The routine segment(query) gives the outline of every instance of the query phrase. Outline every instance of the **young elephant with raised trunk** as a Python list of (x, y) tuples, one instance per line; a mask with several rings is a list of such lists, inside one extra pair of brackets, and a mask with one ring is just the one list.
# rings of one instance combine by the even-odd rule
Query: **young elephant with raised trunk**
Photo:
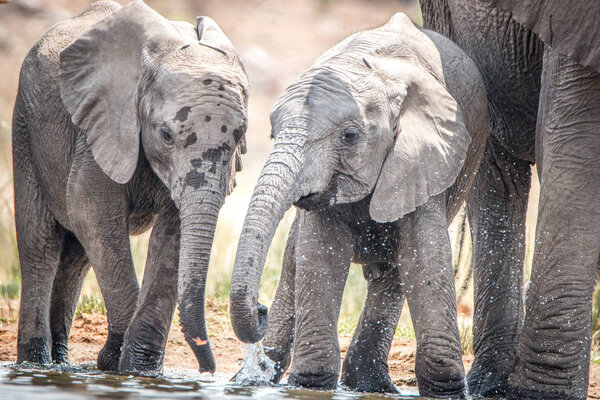
[[(123, 7), (113, 2), (97, 2), (79, 16), (56, 25), (37, 42), (23, 62), (13, 120), (13, 149), (16, 227), (21, 266), (22, 286), (18, 339), (18, 362), (67, 363), (69, 331), (83, 280), (91, 264), (94, 268), (108, 311), (109, 337), (98, 358), (98, 368), (106, 370), (159, 370), (162, 366), (166, 341), (177, 299), (185, 337), (199, 361), (201, 371), (215, 371), (215, 361), (207, 337), (204, 314), (204, 290), (212, 242), (219, 209), (233, 185), (235, 171), (240, 169), (239, 156), (244, 150), (248, 84), (245, 70), (228, 38), (211, 18), (198, 18), (197, 28), (187, 23), (169, 21), (138, 0)], [(141, 293), (136, 279), (128, 237), (153, 227)]]
[[(370, 391), (396, 391), (387, 374), (387, 356), (404, 297), (407, 297), (417, 337), (418, 349), (415, 369), (421, 396), (463, 397), (466, 392), (457, 322), (451, 252), (447, 226), (465, 198), (480, 161), (488, 127), (486, 95), (478, 71), (468, 57), (448, 39), (436, 33), (416, 28), (404, 14), (396, 14), (384, 26), (354, 34), (325, 53), (281, 95), (270, 116), (275, 143), (254, 191), (238, 247), (231, 287), (231, 314), (233, 327), (240, 340), (251, 344), (263, 338), (269, 356), (278, 363), (279, 377), (290, 361), (291, 340), (294, 344), (289, 382), (294, 385), (324, 388), (336, 387), (340, 369), (340, 354), (337, 336), (337, 320), (350, 261), (364, 264), (372, 280), (363, 316), (344, 365), (343, 380), (349, 387)], [(267, 328), (267, 309), (257, 302), (259, 283), (265, 258), (277, 224), (292, 203), (299, 207), (286, 249), (282, 276)]]

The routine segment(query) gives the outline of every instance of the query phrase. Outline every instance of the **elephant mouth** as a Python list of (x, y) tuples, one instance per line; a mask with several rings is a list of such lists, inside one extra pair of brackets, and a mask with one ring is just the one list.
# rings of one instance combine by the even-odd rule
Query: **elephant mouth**
[(336, 191), (334, 186), (330, 187), (328, 186), (325, 191), (321, 192), (312, 192), (305, 196), (300, 197), (297, 201), (294, 202), (294, 205), (307, 211), (323, 210), (335, 205), (336, 201)]
[(305, 210), (310, 211), (319, 208), (318, 206), (322, 203), (320, 200), (320, 193), (314, 192), (307, 195), (300, 197), (296, 202), (295, 200), (294, 205)]
[(337, 201), (336, 199), (338, 187), (337, 182), (338, 174), (334, 173), (327, 185), (321, 192), (311, 192), (307, 195), (301, 197), (292, 204), (307, 211), (323, 210), (335, 205)]
[(337, 171), (330, 180), (326, 188), (320, 192), (311, 192), (307, 195), (298, 198), (293, 204), (298, 207), (307, 211), (323, 210), (339, 204), (353, 203), (361, 200), (371, 195), (372, 194), (370, 190), (364, 190), (364, 187), (360, 187), (351, 194), (349, 195), (338, 191), (342, 179), (345, 177)]

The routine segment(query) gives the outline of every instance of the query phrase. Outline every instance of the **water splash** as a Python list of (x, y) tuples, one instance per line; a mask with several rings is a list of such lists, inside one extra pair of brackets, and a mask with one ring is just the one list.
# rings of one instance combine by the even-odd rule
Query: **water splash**
[(246, 344), (245, 346), (246, 354), (242, 360), (242, 369), (235, 375), (235, 382), (241, 385), (248, 386), (259, 386), (272, 385), (271, 381), (275, 374), (275, 363), (265, 355), (262, 342), (254, 344)]

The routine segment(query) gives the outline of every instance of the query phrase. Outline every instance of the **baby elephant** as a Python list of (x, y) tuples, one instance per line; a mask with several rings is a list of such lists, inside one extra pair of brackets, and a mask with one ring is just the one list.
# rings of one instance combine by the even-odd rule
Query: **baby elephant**
[[(13, 152), (16, 224), (22, 281), (18, 339), (18, 362), (67, 362), (69, 332), (82, 283), (89, 266), (93, 265), (108, 310), (109, 336), (98, 358), (98, 368), (108, 370), (159, 370), (162, 366), (165, 345), (177, 299), (185, 337), (195, 353), (202, 371), (215, 371), (215, 363), (206, 332), (204, 313), (204, 289), (217, 215), (227, 193), (232, 189), (235, 171), (240, 169), (239, 155), (244, 151), (248, 84), (245, 70), (228, 38), (213, 20), (200, 17), (196, 27), (187, 23), (169, 21), (138, 0), (123, 7), (113, 2), (97, 2), (78, 16), (55, 25), (33, 47), (23, 63), (13, 118)], [(129, 237), (153, 227), (141, 294), (133, 266)]]
[[(450, 243), (446, 227), (467, 195), (480, 161), (488, 127), (485, 87), (474, 64), (454, 43), (436, 33), (416, 28), (405, 14), (396, 14), (384, 26), (354, 34), (325, 53), (280, 96), (271, 114), (272, 132), (275, 142), (254, 190), (238, 247), (231, 287), (231, 318), (236, 335), (247, 344), (259, 341), (268, 331), (264, 343), (282, 373), (290, 361), (290, 340), (295, 336), (289, 384), (322, 388), (335, 388), (340, 370), (340, 351), (337, 338), (337, 325), (342, 294), (351, 260), (364, 265), (373, 275), (361, 324), (346, 358), (342, 380), (357, 390), (396, 391), (387, 374), (387, 356), (405, 294), (410, 307), (418, 345), (415, 369), (421, 396), (463, 397), (466, 391), (458, 330)], [(278, 222), (292, 203), (299, 207), (286, 249), (282, 276), (267, 329), (267, 308), (256, 301), (265, 257)]]

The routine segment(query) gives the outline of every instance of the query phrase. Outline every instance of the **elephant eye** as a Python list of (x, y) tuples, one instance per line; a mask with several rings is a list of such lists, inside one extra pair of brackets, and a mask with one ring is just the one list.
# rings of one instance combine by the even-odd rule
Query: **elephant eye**
[(359, 134), (358, 130), (354, 127), (350, 127), (344, 131), (342, 138), (342, 140), (346, 145), (350, 145), (354, 144), (358, 140), (360, 135)]
[(160, 132), (163, 142), (168, 145), (173, 145), (174, 142), (173, 137), (171, 132), (168, 128), (164, 127), (163, 126), (160, 130)]

